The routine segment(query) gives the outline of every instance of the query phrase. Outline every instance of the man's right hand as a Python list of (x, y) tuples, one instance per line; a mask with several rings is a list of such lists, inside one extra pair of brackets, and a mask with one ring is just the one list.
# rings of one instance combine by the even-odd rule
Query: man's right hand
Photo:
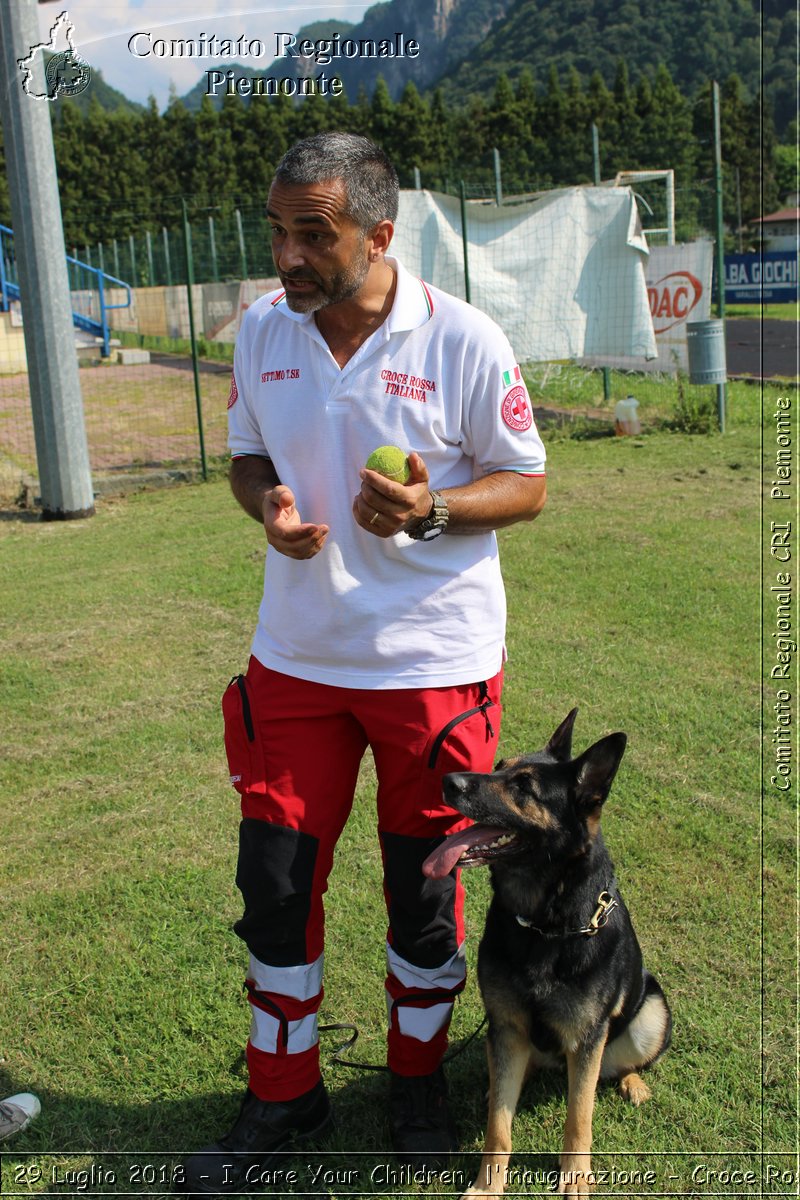
[(269, 545), (280, 553), (292, 558), (301, 560), (313, 557), (323, 548), (329, 531), (329, 526), (303, 522), (296, 507), (294, 494), (288, 486), (279, 484), (264, 495), (262, 508), (263, 522)]

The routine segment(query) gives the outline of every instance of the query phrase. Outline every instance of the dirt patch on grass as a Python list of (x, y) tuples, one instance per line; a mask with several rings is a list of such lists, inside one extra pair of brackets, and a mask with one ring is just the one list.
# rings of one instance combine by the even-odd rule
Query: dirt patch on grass
[[(111, 365), (79, 368), (91, 468), (94, 474), (104, 474), (198, 462), (200, 456), (197, 411), (191, 360), (184, 358), (163, 366), (163, 362), (131, 366)], [(37, 475), (36, 454), (27, 374), (0, 377), (0, 494), (6, 495), (19, 488), (21, 479)], [(206, 451), (210, 457), (225, 453), (227, 432), (226, 410), (229, 387), (229, 368), (222, 366), (217, 370), (205, 370), (200, 375), (202, 411)]]

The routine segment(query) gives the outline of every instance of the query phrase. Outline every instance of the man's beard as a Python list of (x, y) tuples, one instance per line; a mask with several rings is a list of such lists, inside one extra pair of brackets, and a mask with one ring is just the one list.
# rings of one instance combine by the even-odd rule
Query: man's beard
[(290, 282), (293, 278), (298, 281), (305, 280), (315, 283), (317, 290), (308, 294), (296, 295), (286, 291), (286, 303), (292, 311), (300, 313), (310, 313), (350, 299), (361, 289), (369, 271), (369, 261), (365, 258), (353, 262), (346, 268), (334, 275), (330, 281), (324, 284), (318, 276), (300, 272), (295, 275), (287, 275), (283, 277), (282, 283)]

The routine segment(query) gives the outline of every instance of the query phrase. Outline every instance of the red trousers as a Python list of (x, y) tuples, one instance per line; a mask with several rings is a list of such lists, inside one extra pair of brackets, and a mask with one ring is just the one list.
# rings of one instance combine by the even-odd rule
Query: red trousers
[(378, 778), (377, 813), (388, 917), (386, 994), (389, 1013), (388, 1065), (402, 1075), (432, 1072), (444, 1054), (453, 1001), (464, 985), (463, 894), (457, 872), (439, 882), (423, 877), (420, 865), (443, 836), (469, 823), (442, 802), (441, 780), (449, 771), (492, 770), (500, 728), (502, 672), (492, 680), (448, 688), (368, 690), (334, 687), (279, 674), (251, 659), (247, 674), (233, 679), (223, 698), (226, 747), (232, 782), (241, 795), (242, 816), (237, 877), (245, 912), (234, 928), (250, 949), (249, 991), (253, 1021), (247, 1051), (251, 1088), (261, 1099), (290, 1099), (313, 1087), (320, 1075), (316, 1017), (323, 997), (324, 897), (336, 843), (351, 809), (361, 758), (371, 746)]

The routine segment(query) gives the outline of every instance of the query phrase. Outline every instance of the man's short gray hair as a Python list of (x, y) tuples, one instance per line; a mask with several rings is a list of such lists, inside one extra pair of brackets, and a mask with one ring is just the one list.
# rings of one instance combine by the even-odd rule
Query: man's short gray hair
[(399, 184), (397, 174), (390, 160), (382, 149), (365, 137), (338, 131), (326, 131), (299, 141), (284, 154), (276, 169), (275, 181), (288, 186), (303, 186), (331, 180), (341, 180), (346, 190), (346, 213), (365, 233), (384, 219), (395, 221), (398, 209)]

